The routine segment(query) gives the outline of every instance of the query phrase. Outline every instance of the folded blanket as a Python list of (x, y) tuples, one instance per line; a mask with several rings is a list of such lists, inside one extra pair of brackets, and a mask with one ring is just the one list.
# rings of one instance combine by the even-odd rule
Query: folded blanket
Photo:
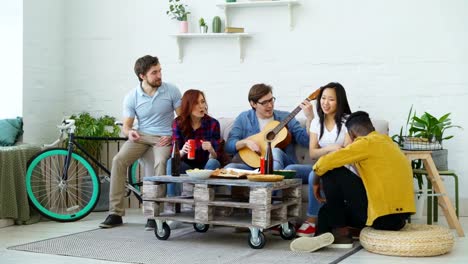
[(23, 133), (23, 122), (21, 117), (17, 117), (16, 119), (0, 119), (0, 146), (11, 146), (15, 144), (17, 140)]

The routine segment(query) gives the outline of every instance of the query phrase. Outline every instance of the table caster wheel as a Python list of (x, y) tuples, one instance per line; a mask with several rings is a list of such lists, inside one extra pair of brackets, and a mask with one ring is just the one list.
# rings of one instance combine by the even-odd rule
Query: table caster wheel
[(154, 230), (157, 239), (162, 240), (167, 240), (169, 237), (171, 232), (170, 228), (166, 222), (165, 221), (162, 225), (162, 229), (159, 230), (157, 226)]
[(205, 233), (209, 229), (209, 225), (206, 224), (194, 223), (193, 226), (195, 230), (196, 231), (201, 233)]
[[(288, 222), (287, 225), (285, 224), (280, 225), (280, 236), (285, 240), (291, 240), (295, 238), (296, 236), (296, 231), (294, 225)], [(283, 226), (286, 226), (286, 228), (283, 228)]]
[(257, 236), (255, 238), (250, 232), (248, 239), (249, 246), (254, 249), (259, 249), (263, 248), (266, 242), (265, 236), (264, 236), (263, 232), (258, 232)]

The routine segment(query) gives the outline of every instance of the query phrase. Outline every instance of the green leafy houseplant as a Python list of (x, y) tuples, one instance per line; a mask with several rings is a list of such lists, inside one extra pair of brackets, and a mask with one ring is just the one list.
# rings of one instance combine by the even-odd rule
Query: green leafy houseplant
[(208, 31), (208, 26), (206, 24), (204, 19), (202, 18), (199, 19), (200, 32), (203, 33), (207, 33)]
[(202, 18), (200, 18), (199, 21), (199, 26), (202, 27), (207, 26), (204, 19)]
[(450, 128), (462, 128), (456, 125), (452, 125), (451, 120), (449, 117), (451, 113), (448, 113), (439, 118), (437, 118), (430, 114), (426, 112), (418, 118), (415, 114), (412, 118), (411, 126), (409, 132), (415, 137), (426, 138), (430, 142), (437, 142), (441, 144), (443, 140), (445, 140), (453, 138), (453, 135), (448, 136), (444, 136), (445, 131)]
[[(115, 124), (116, 118), (106, 115), (102, 117), (97, 118), (86, 112), (81, 113), (70, 116), (70, 119), (74, 119), (76, 127), (75, 135), (79, 136), (100, 137), (119, 137), (120, 127)], [(95, 157), (99, 158), (101, 153), (101, 149), (102, 141), (92, 140), (83, 140), (79, 139), (81, 140), (77, 140), (89, 153)]]
[[(405, 136), (402, 126), (398, 135), (393, 135), (392, 138), (402, 149), (419, 150), (440, 150), (441, 154), (436, 156), (444, 155), (441, 158), (441, 164), (439, 164), (438, 159), (435, 159), (434, 152), (432, 154), (437, 167), (441, 167), (446, 171), (447, 150), (441, 150), (443, 141), (453, 138), (453, 135), (447, 136), (445, 133), (447, 129), (454, 128), (463, 128), (457, 125), (452, 125), (451, 119), (449, 118), (451, 113), (444, 114), (442, 117), (438, 118), (427, 112), (418, 117), (415, 110), (413, 113), (413, 106), (411, 106), (407, 119), (405, 128), (406, 134)], [(416, 161), (412, 161), (412, 169), (418, 169), (422, 168), (422, 162), (418, 160)], [(419, 187), (422, 188), (422, 175), (416, 174)], [(411, 146), (416, 146), (416, 148), (412, 148)]]
[(186, 10), (187, 5), (180, 3), (180, 0), (169, 0), (169, 10), (166, 11), (166, 14), (170, 16), (171, 16), (172, 19), (175, 19), (179, 21), (187, 21), (187, 15), (191, 13)]
[(392, 138), (400, 147), (404, 147), (404, 140), (408, 138), (421, 138), (430, 143), (439, 143), (441, 146), (443, 141), (453, 138), (453, 135), (448, 136), (444, 135), (446, 130), (452, 128), (463, 128), (457, 125), (452, 125), (451, 119), (449, 117), (451, 113), (444, 114), (441, 118), (437, 118), (425, 111), (424, 114), (418, 117), (415, 110), (413, 113), (413, 106), (411, 106), (407, 119), (406, 124), (406, 129), (407, 133), (405, 137), (403, 134), (403, 127), (401, 127), (399, 135), (393, 135)]

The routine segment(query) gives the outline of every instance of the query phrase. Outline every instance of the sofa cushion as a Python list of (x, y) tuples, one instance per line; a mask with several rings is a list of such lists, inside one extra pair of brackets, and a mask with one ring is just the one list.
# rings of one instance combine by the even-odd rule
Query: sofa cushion
[(0, 146), (11, 146), (15, 144), (17, 140), (23, 133), (23, 125), (22, 118), (20, 117), (15, 118), (17, 119), (0, 119)]

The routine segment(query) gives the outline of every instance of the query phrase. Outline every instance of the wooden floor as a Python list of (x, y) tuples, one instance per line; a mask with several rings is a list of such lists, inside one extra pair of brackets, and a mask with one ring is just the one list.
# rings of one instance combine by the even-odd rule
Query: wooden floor
[[(97, 228), (99, 223), (103, 221), (107, 215), (104, 211), (99, 213), (93, 213), (84, 219), (73, 223), (41, 222), (36, 224), (24, 226), (12, 226), (0, 228), (0, 264), (57, 264), (68, 263), (79, 264), (92, 263), (108, 264), (111, 262), (80, 258), (41, 254), (24, 252), (11, 250), (6, 250), (7, 247), (64, 235), (79, 232), (85, 231)], [(417, 263), (431, 264), (434, 263), (468, 263), (468, 241), (466, 237), (460, 238), (455, 235), (456, 242), (453, 251), (448, 254), (442, 256), (421, 258), (408, 258), (384, 256), (370, 253), (364, 250), (362, 250), (341, 262), (345, 264), (387, 263), (391, 264), (400, 263), (408, 264)], [(136, 223), (140, 223), (143, 229), (145, 222), (141, 209), (130, 209), (124, 218), (124, 222)], [(463, 228), (468, 231), (468, 217), (461, 217), (460, 221)], [(440, 225), (446, 226), (444, 217), (440, 217)], [(217, 259), (212, 262), (217, 264)]]

